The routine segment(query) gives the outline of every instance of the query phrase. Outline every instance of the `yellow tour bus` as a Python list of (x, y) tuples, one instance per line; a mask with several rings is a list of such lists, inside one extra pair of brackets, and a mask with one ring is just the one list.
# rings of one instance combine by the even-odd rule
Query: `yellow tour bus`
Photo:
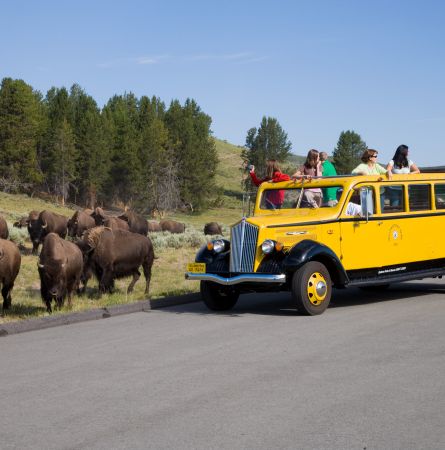
[(385, 289), (392, 283), (445, 275), (445, 241), (439, 235), (445, 228), (445, 173), (420, 173), (422, 174), (394, 175), (391, 180), (381, 176), (336, 176), (272, 183), (265, 182), (259, 187), (252, 216), (243, 219), (231, 227), (231, 239), (215, 239), (198, 251), (195, 262), (187, 265), (186, 279), (199, 280), (202, 299), (210, 310), (229, 310), (235, 305), (241, 292), (290, 291), (296, 308), (304, 315), (320, 315), (329, 305), (333, 288), (358, 287), (366, 289)]

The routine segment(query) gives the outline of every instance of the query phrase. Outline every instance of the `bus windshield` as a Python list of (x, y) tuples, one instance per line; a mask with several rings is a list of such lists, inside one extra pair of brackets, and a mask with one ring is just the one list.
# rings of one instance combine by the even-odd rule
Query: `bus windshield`
[(325, 187), (307, 188), (275, 189), (269, 189), (262, 191), (260, 203), (260, 209), (266, 210), (312, 208), (320, 208), (333, 207), (337, 205), (343, 191), (343, 186), (329, 186)]

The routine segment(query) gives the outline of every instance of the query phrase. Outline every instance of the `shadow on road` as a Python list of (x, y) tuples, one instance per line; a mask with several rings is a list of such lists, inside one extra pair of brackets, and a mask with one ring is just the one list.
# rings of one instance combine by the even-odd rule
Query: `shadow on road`
[[(262, 293), (242, 294), (239, 299), (236, 305), (231, 311), (219, 312), (209, 311), (202, 302), (192, 303), (174, 307), (164, 308), (163, 311), (178, 314), (188, 313), (195, 314), (217, 314), (223, 316), (237, 317), (247, 313), (252, 314), (283, 316), (288, 316), (299, 315), (292, 302), (291, 294), (288, 292), (272, 292), (270, 293)], [(366, 291), (358, 288), (334, 289), (329, 308), (342, 308), (384, 302), (395, 301), (434, 294), (445, 294), (445, 283), (439, 282), (420, 282), (399, 283), (392, 285), (387, 290), (375, 291)]]

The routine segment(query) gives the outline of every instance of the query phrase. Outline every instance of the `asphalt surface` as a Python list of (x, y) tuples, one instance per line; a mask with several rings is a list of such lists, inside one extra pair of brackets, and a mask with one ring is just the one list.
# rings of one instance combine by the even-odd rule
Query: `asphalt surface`
[(303, 317), (296, 313), (287, 294), (251, 295), (242, 297), (233, 312), (221, 314), (210, 313), (199, 303), (137, 313), (8, 336), (0, 338), (0, 449), (282, 449), (445, 449), (445, 281), (400, 284), (383, 293), (371, 294), (354, 289), (335, 292), (333, 306), (319, 317)]

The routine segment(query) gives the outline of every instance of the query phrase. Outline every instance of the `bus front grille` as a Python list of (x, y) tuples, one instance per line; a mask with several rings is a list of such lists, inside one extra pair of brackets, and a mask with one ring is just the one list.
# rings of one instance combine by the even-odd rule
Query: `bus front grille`
[(244, 220), (232, 228), (231, 233), (230, 271), (233, 273), (253, 273), (258, 234), (258, 227), (254, 226)]

